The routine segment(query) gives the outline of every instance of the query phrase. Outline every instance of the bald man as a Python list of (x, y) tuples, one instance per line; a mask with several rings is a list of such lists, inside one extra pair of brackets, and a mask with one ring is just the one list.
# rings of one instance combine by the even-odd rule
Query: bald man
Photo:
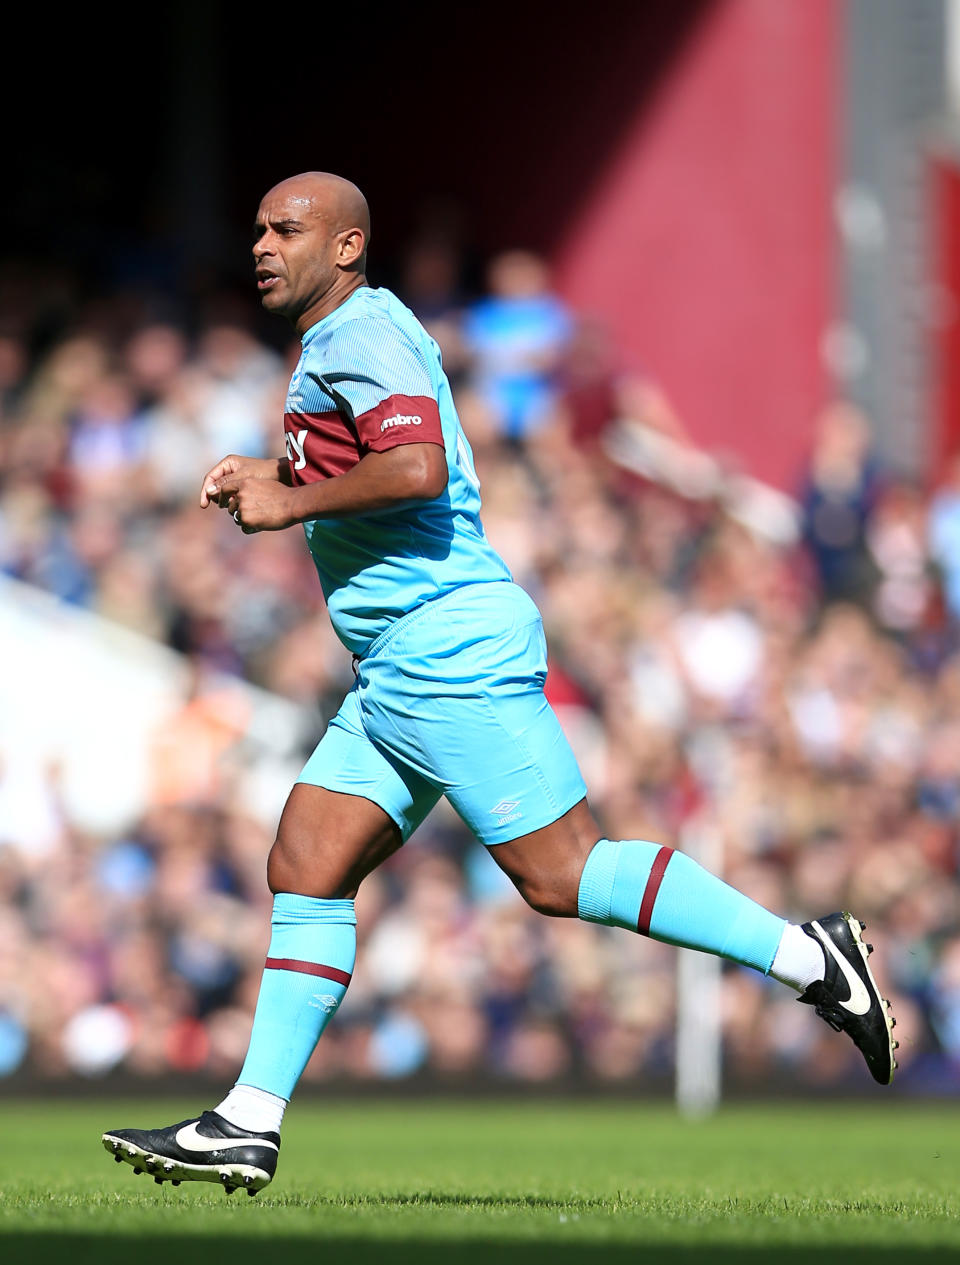
[(405, 841), (444, 794), (533, 908), (552, 916), (577, 917), (720, 955), (778, 978), (858, 1046), (877, 1082), (890, 1083), (895, 1067), (892, 1019), (869, 968), (861, 923), (848, 912), (794, 925), (761, 907), (668, 846), (641, 840), (605, 840), (588, 807), (585, 787), (572, 752), (543, 692), (547, 656), (539, 612), (485, 538), (471, 450), (459, 423), (437, 345), (391, 292), (369, 287), (363, 274), (370, 226), (366, 202), (357, 187), (337, 176), (313, 171), (284, 181), (266, 193), (257, 214), (253, 252), (257, 287), (264, 307), (287, 318), (301, 337), (303, 351), (290, 383), (285, 412), (286, 455), (273, 460), (226, 456), (201, 481), (200, 505), (222, 508), (245, 533), (303, 525), (336, 633), (354, 657), (356, 681), (289, 795), (267, 865), (274, 900), (272, 932), (246, 1060), (234, 1087), (214, 1110), (161, 1129), (117, 1129), (102, 1135), (108, 1151), (159, 1181), (207, 1180), (256, 1193), (275, 1175), (284, 1109), (319, 1037), (350, 983), (355, 953), (354, 897), (363, 879)]

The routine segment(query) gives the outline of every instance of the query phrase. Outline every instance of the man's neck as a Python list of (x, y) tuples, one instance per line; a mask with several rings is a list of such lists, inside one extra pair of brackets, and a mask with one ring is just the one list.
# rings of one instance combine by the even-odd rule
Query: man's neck
[(367, 285), (366, 276), (361, 273), (351, 275), (335, 286), (315, 304), (299, 317), (295, 323), (296, 332), (300, 336), (338, 308), (358, 289)]

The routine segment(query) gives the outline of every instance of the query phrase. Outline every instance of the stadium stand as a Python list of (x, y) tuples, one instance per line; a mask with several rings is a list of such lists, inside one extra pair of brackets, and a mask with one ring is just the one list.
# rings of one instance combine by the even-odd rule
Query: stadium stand
[[(333, 636), (299, 531), (242, 537), (224, 515), (198, 509), (199, 475), (225, 452), (274, 450), (290, 360), (232, 319), (212, 319), (195, 331), (124, 301), (74, 306), (52, 340), (5, 310), (0, 349), (0, 638), (5, 665), (0, 701), (0, 1075), (56, 1077), (197, 1072), (225, 1082), (242, 1060), (265, 947), (269, 903), (262, 872), (283, 793), (351, 681), (349, 656)], [(577, 316), (537, 420), (520, 431), (496, 415), (491, 392), (475, 380), (467, 315), (440, 305), (434, 315), (483, 484), (487, 533), (543, 609), (553, 659), (548, 691), (582, 762), (595, 810), (610, 835), (676, 840), (708, 830), (722, 851), (724, 876), (763, 903), (795, 919), (850, 903), (877, 931), (880, 980), (898, 1015), (904, 1083), (919, 1091), (956, 1087), (960, 1073), (960, 675), (956, 480), (933, 494), (885, 473), (872, 458), (869, 422), (842, 401), (825, 408), (808, 468), (796, 471), (796, 531), (764, 530), (708, 455), (696, 452), (656, 384), (622, 372), (601, 328)], [(365, 884), (358, 899), (359, 965), (341, 1013), (321, 1042), (306, 1080), (489, 1076), (530, 1083), (569, 1078), (635, 1087), (672, 1069), (676, 950), (581, 923), (537, 918), (443, 804), (408, 846)], [(723, 1038), (743, 1081), (859, 1086), (858, 1054), (746, 970), (723, 971)], [(656, 465), (640, 474), (623, 422), (645, 427), (647, 453), (670, 454), (670, 478)]]

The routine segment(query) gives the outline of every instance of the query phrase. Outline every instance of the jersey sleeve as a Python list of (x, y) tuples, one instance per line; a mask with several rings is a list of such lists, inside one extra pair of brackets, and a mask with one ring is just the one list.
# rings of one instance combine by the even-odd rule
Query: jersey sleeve
[(324, 381), (355, 429), (361, 454), (371, 451), (384, 451), (408, 443), (433, 443), (444, 446), (439, 408), (434, 385), (421, 350), (391, 321), (361, 319), (346, 322), (334, 332), (327, 350), (327, 360), (337, 368), (325, 370)]

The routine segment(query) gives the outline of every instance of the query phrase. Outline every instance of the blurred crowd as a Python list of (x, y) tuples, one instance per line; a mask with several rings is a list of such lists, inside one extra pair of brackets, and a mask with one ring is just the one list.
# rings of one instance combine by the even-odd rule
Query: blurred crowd
[[(606, 439), (625, 417), (695, 453), (658, 385), (622, 366), (602, 327), (553, 296), (542, 261), (518, 251), (494, 259), (482, 297), (460, 294), (455, 259), (441, 242), (413, 246), (399, 290), (440, 342), (483, 487), (487, 534), (543, 611), (552, 656), (548, 693), (582, 762), (594, 809), (608, 837), (657, 839), (689, 850), (770, 909), (800, 920), (850, 906), (868, 923), (879, 981), (894, 999), (904, 1083), (922, 1092), (960, 1084), (960, 461), (936, 488), (919, 487), (883, 467), (873, 450), (869, 420), (843, 400), (823, 409), (807, 469), (797, 471), (795, 540), (745, 526), (732, 494), (685, 496), (614, 462)], [(10, 810), (24, 792), (14, 750), (0, 750), (0, 1074), (69, 1075), (204, 1073), (227, 1086), (243, 1058), (270, 927), (264, 865), (273, 827), (245, 812), (236, 786), (251, 770), (229, 683), (242, 678), (313, 709), (315, 742), (352, 680), (349, 656), (333, 636), (300, 530), (244, 537), (225, 513), (198, 507), (200, 475), (225, 453), (276, 454), (293, 347), (268, 346), (239, 307), (225, 303), (194, 326), (128, 296), (105, 303), (62, 296), (63, 320), (43, 330), (23, 294), (0, 289), (0, 571), (174, 648), (193, 665), (192, 688), (155, 736), (154, 776), (137, 820), (106, 838), (72, 822), (58, 795), (56, 768), (39, 770), (28, 792), (36, 812)], [(364, 884), (358, 898), (359, 964), (346, 1000), (311, 1061), (306, 1079), (480, 1076), (542, 1082), (570, 1076), (637, 1089), (673, 1068), (677, 950), (615, 930), (534, 915), (443, 803), (408, 845)], [(722, 971), (725, 1065), (732, 1079), (863, 1087), (860, 1058), (779, 985), (731, 964)]]

